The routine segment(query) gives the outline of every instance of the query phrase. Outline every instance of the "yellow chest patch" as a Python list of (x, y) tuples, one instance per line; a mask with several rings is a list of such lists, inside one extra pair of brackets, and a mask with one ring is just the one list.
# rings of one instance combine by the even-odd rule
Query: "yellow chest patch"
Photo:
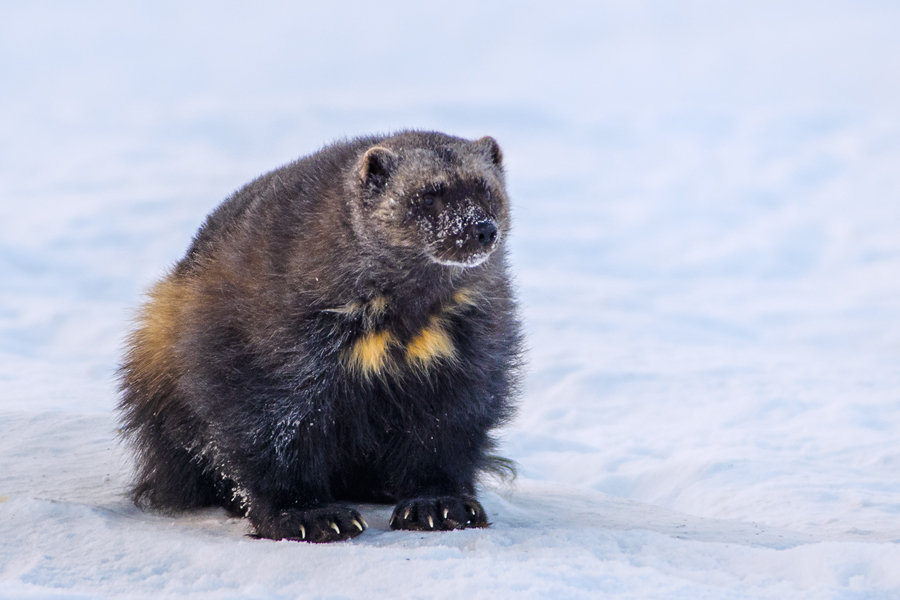
[(431, 317), (424, 327), (404, 343), (390, 331), (378, 326), (377, 321), (384, 313), (389, 303), (383, 295), (366, 302), (354, 302), (328, 311), (352, 316), (362, 315), (367, 326), (373, 328), (354, 341), (344, 354), (344, 363), (349, 370), (366, 378), (392, 373), (396, 374), (403, 368), (427, 371), (439, 363), (451, 363), (458, 358), (458, 351), (448, 330), (450, 317), (478, 304), (480, 297), (476, 292), (468, 288), (461, 288), (455, 292), (449, 301), (441, 307), (441, 311)]
[(427, 369), (432, 363), (439, 361), (449, 361), (456, 358), (456, 351), (451, 338), (444, 327), (443, 319), (436, 317), (432, 317), (428, 325), (409, 341), (406, 347), (406, 358), (407, 362), (423, 369)]
[(426, 371), (438, 362), (450, 362), (456, 359), (456, 350), (450, 335), (446, 330), (443, 320), (439, 317), (432, 317), (427, 325), (405, 344), (401, 344), (390, 331), (380, 330), (369, 332), (354, 341), (345, 355), (345, 363), (350, 370), (367, 378), (392, 373), (397, 373), (402, 366)]
[(469, 288), (460, 288), (452, 295), (452, 304), (446, 309), (451, 311), (478, 305), (478, 293)]
[(392, 349), (397, 343), (392, 334), (388, 331), (381, 330), (367, 333), (354, 342), (346, 356), (346, 361), (350, 369), (367, 377), (380, 374), (394, 365), (391, 356)]

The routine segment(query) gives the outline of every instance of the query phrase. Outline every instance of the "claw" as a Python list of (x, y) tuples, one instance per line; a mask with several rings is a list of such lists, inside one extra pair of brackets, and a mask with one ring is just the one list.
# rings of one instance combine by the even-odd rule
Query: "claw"
[(363, 528), (368, 528), (368, 524), (367, 523), (363, 518), (362, 516), (359, 516), (359, 522), (362, 524)]
[(443, 518), (445, 521), (448, 517), (449, 510), (448, 508), (444, 508), (443, 511)]
[(336, 523), (332, 522), (330, 525), (331, 529), (333, 529), (339, 536), (341, 532), (340, 529)]
[(354, 525), (358, 528), (361, 533), (364, 529), (363, 525), (356, 519), (353, 519), (352, 521), (353, 525)]
[(407, 507), (404, 512), (403, 519), (404, 517), (404, 520), (408, 519), (410, 515), (411, 509), (410, 507)]
[(429, 527), (429, 528), (433, 528), (434, 526), (433, 518), (429, 515), (428, 515), (427, 519)]
[(471, 515), (474, 516), (477, 514), (475, 509), (471, 506), (467, 505), (466, 507)]
[(306, 537), (306, 531), (304, 525), (300, 524), (300, 528), (301, 540), (305, 539)]

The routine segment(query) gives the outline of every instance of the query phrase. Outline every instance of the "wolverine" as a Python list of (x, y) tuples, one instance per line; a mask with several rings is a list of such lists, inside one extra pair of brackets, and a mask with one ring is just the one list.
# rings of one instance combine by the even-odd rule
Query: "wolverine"
[(408, 131), (338, 142), (262, 176), (233, 194), (208, 216), (185, 255), (149, 293), (129, 337), (120, 373), (122, 433), (137, 455), (133, 499), (139, 506), (169, 512), (216, 505), (248, 519), (255, 537), (323, 542), (353, 538), (368, 526), (351, 503), (393, 503), (390, 527), (397, 530), (448, 530), (488, 526), (487, 514), (476, 498), (476, 480), (481, 472), (502, 470), (511, 463), (494, 455), (493, 430), (511, 418), (523, 343), (504, 249), (511, 225), (501, 149), (491, 136), (471, 141), (434, 132)]

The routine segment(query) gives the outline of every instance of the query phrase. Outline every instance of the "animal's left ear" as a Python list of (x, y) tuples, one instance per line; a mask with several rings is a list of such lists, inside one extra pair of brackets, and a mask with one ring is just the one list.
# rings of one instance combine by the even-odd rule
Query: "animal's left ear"
[(394, 168), (397, 158), (396, 154), (389, 149), (383, 146), (373, 146), (366, 151), (362, 158), (361, 165), (359, 171), (359, 177), (363, 183), (376, 189), (380, 189), (384, 187)]
[(473, 142), (473, 145), (491, 159), (491, 160), (496, 166), (501, 167), (503, 158), (502, 152), (496, 140), (490, 136), (485, 136)]

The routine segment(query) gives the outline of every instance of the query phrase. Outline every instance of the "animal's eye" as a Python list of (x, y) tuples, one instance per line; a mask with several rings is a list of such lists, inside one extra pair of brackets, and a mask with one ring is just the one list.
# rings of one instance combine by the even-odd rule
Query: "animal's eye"
[(443, 193), (443, 184), (435, 184), (435, 185), (426, 187), (420, 194), (422, 204), (427, 207), (432, 207), (440, 200)]
[(486, 201), (491, 202), (493, 195), (490, 186), (486, 180), (481, 179), (477, 181), (476, 185), (478, 185), (483, 191), (484, 197)]

